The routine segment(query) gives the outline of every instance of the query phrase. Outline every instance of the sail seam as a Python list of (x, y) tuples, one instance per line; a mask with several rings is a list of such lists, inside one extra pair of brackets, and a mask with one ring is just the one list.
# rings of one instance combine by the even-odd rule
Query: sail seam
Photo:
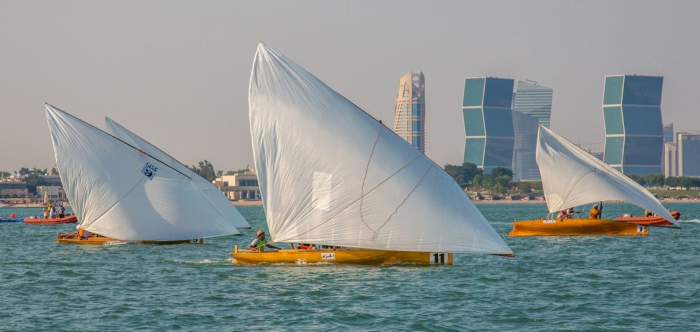
[[(93, 222), (95, 222), (111, 211), (113, 209), (127, 196), (132, 192), (134, 188), (135, 188), (142, 182), (143, 182), (146, 177), (143, 177), (126, 193), (118, 200), (117, 200), (111, 208), (106, 211), (101, 215), (99, 217), (95, 218)], [(104, 235), (106, 234), (102, 234), (100, 235)]]
[(289, 237), (285, 239), (280, 240), (276, 240), (273, 242), (286, 242), (290, 239), (306, 234), (321, 226), (334, 218), (349, 208), (360, 200), (365, 196), (369, 194), (380, 186), (394, 176), (399, 172), (421, 156), (422, 155), (418, 155), (410, 160), (402, 166), (384, 180), (379, 183), (374, 187), (362, 196), (351, 202), (345, 207), (327, 219), (323, 221), (317, 225), (311, 228), (304, 232), (298, 234), (292, 237)]
[(370, 239), (370, 241), (375, 241), (378, 235), (380, 229), (384, 227), (397, 212), (399, 208), (403, 205), (415, 190), (420, 184), (433, 166), (433, 164), (430, 164), (430, 165), (426, 171), (416, 184), (403, 200), (396, 208), (383, 224), (375, 230), (369, 229), (372, 230), (374, 234), (373, 235)]

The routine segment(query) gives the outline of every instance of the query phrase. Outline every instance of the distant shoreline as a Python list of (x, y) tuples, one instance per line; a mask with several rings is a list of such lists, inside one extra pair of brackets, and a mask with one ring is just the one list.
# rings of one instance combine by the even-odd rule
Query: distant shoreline
[(262, 206), (263, 204), (262, 200), (247, 201), (245, 200), (238, 200), (236, 201), (231, 201), (231, 203), (235, 206)]
[[(471, 200), (475, 205), (488, 204), (495, 204), (493, 205), (500, 204), (543, 204), (547, 202), (543, 200)], [(662, 203), (700, 203), (700, 200), (696, 199), (660, 199), (659, 201)]]

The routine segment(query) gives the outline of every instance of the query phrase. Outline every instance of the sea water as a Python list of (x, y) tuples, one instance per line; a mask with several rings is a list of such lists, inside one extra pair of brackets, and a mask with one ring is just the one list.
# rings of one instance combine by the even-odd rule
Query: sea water
[[(254, 232), (265, 225), (261, 207), (239, 207), (253, 227), (242, 235), (207, 239), (203, 245), (178, 245), (160, 246), (136, 244), (105, 246), (80, 246), (55, 243), (56, 233), (75, 229), (75, 225), (26, 225), (19, 223), (0, 223), (0, 331), (202, 330), (223, 331), (320, 331), (339, 330), (354, 331), (421, 330), (432, 331), (497, 330), (550, 331), (554, 330), (673, 331), (700, 330), (700, 259), (698, 252), (700, 229), (700, 204), (678, 203), (665, 206), (681, 212), (681, 230), (652, 228), (648, 237), (508, 237), (513, 220), (546, 216), (546, 206), (542, 204), (484, 205), (477, 206), (516, 254), (515, 258), (480, 255), (455, 254), (455, 266), (448, 267), (292, 265), (241, 266), (232, 264), (229, 254), (235, 244), (246, 246), (254, 237)], [(605, 204), (604, 216), (642, 213), (641, 209), (624, 204)], [(20, 217), (39, 214), (41, 209), (23, 209), (1, 208), (0, 217), (15, 213)]]

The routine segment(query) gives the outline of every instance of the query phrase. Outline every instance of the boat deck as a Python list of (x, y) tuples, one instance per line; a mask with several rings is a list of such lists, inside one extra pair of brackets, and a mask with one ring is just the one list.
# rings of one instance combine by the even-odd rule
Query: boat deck
[(76, 233), (58, 233), (56, 241), (58, 243), (69, 244), (92, 245), (110, 245), (130, 243), (150, 244), (157, 245), (186, 244), (203, 244), (204, 242), (203, 238), (185, 240), (165, 241), (152, 241), (148, 240), (128, 241), (93, 234), (89, 237), (81, 237)]
[(519, 221), (515, 221), (509, 236), (601, 236), (605, 235), (610, 236), (647, 236), (649, 233), (649, 226), (615, 220), (595, 219), (566, 219), (562, 220), (550, 219), (536, 219), (538, 220)]
[(239, 250), (236, 245), (230, 254), (235, 264), (252, 264), (269, 263), (312, 264), (324, 263), (386, 266), (403, 264), (412, 265), (453, 265), (453, 253), (392, 251), (365, 249), (294, 249), (268, 250), (260, 252), (247, 250)]

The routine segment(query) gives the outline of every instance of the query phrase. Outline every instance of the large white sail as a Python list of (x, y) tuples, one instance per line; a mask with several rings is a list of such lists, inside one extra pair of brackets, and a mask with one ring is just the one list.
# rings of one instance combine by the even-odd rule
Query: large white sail
[(271, 237), (276, 242), (299, 242), (387, 250), (443, 252), (474, 252), (492, 254), (513, 254), (510, 249), (451, 177), (429, 159), (386, 127), (292, 61), (261, 43), (258, 47), (253, 65), (249, 91), (250, 122), (254, 157)]
[(167, 165), (150, 155), (52, 106), (47, 104), (47, 117), (60, 176), (67, 196), (83, 228), (91, 232), (123, 240), (138, 240), (171, 241), (235, 234), (240, 234), (235, 225), (208, 202), (189, 175)]
[(222, 193), (222, 192), (211, 183), (169, 155), (108, 117), (105, 117), (105, 131), (115, 137), (129, 144), (146, 152), (150, 155), (191, 178), (193, 183), (207, 199), (209, 203), (234, 225), (239, 229), (249, 229), (250, 225), (240, 213)]
[(546, 127), (539, 126), (536, 159), (541, 173), (544, 193), (549, 212), (555, 212), (563, 209), (601, 201), (616, 200), (628, 202), (650, 211), (676, 224), (675, 220), (651, 193), (641, 186), (607, 164), (583, 150)]

